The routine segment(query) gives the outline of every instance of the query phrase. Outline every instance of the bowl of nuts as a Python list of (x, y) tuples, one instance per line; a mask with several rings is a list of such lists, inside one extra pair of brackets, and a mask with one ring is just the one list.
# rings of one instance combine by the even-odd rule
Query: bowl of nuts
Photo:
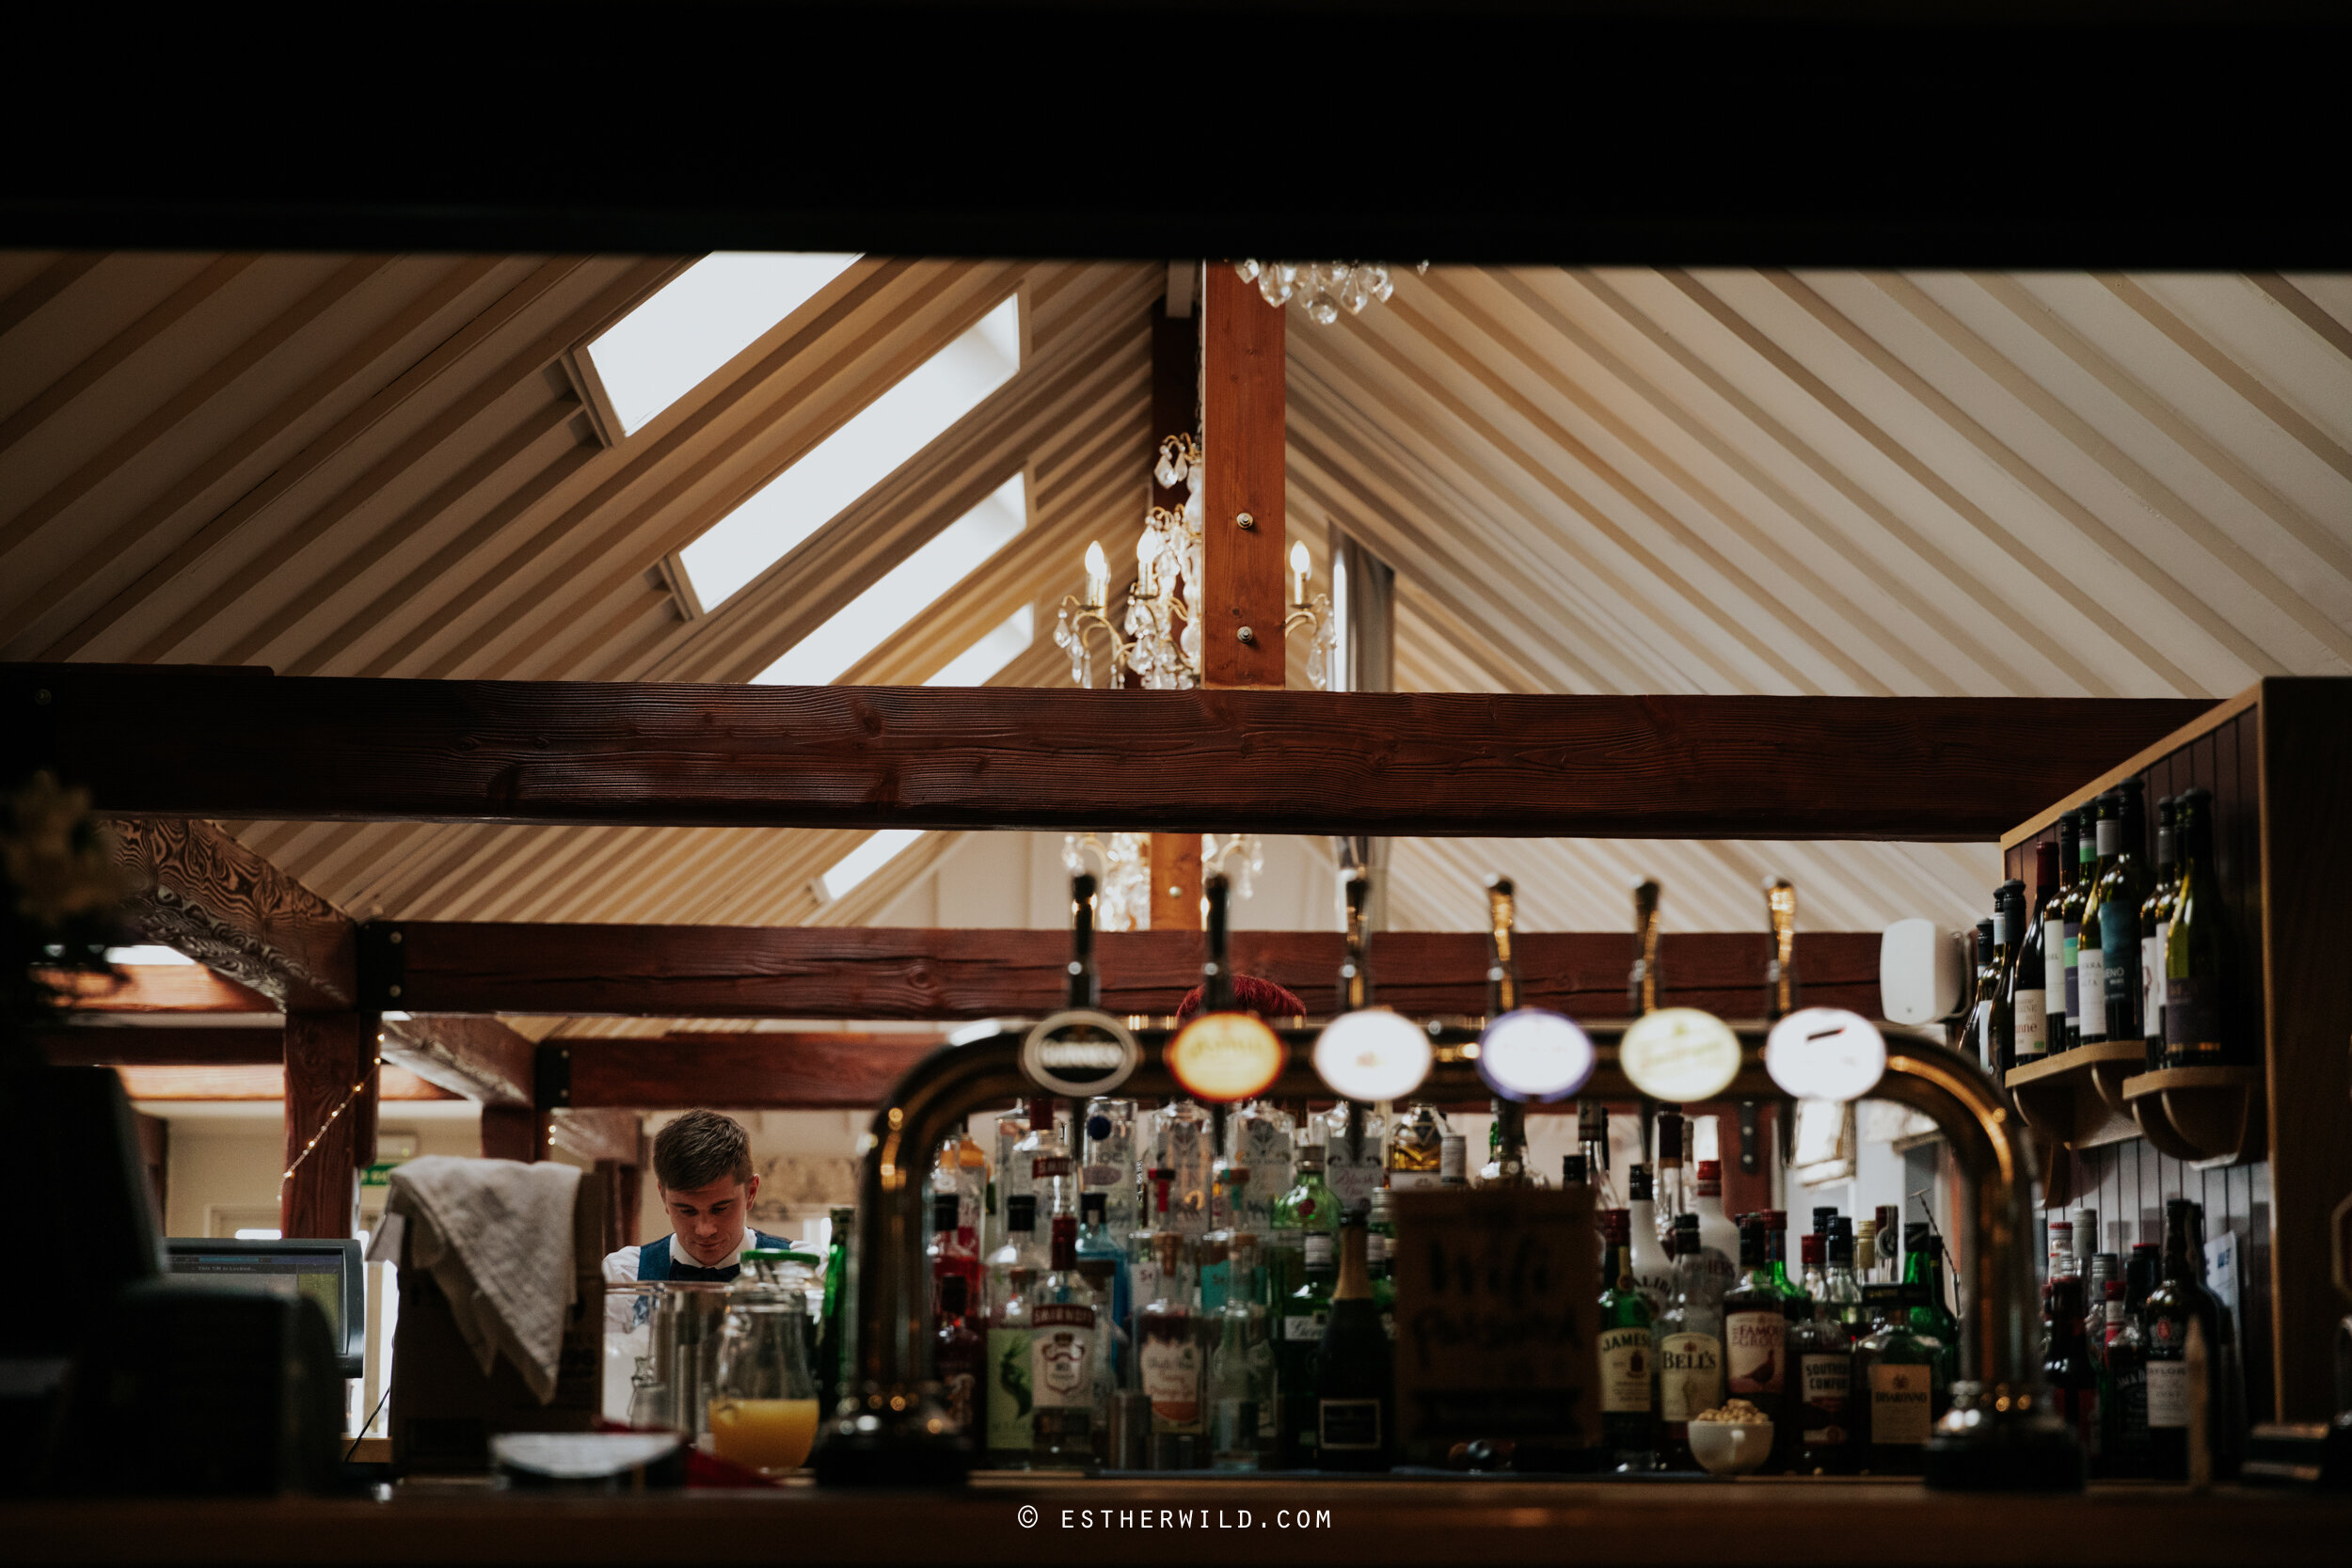
[(1745, 1400), (1731, 1400), (1724, 1405), (1699, 1414), (1688, 1424), (1689, 1445), (1699, 1463), (1711, 1474), (1729, 1476), (1747, 1474), (1759, 1468), (1771, 1455), (1775, 1427), (1757, 1406)]

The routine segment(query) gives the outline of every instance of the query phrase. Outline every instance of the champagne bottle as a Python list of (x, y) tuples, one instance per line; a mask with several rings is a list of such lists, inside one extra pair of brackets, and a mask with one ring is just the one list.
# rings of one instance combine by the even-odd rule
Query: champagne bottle
[(1340, 1267), (1315, 1359), (1317, 1462), (1325, 1470), (1378, 1471), (1390, 1468), (1392, 1440), (1392, 1351), (1375, 1307), (1367, 1263), (1366, 1216), (1352, 1212), (1343, 1219), (1340, 1233)]
[(1784, 878), (1774, 877), (1764, 883), (1769, 923), (1772, 933), (1772, 957), (1768, 966), (1765, 1021), (1774, 1023), (1797, 1009), (1797, 980), (1793, 951), (1796, 919), (1796, 896), (1792, 884)]
[(2082, 1011), (2079, 974), (2079, 935), (2084, 905), (2090, 890), (2087, 859), (2095, 859), (2094, 838), (2084, 830), (2089, 825), (2086, 811), (2078, 808), (2060, 816), (2061, 870), (2066, 878), (2058, 911), (2061, 931), (2065, 1026), (2063, 1041), (2053, 1039), (2053, 1051), (2075, 1049), (2081, 1042)]
[(2167, 928), (2178, 889), (2176, 841), (2176, 799), (2168, 797), (2158, 802), (2155, 860), (2152, 889), (2142, 906), (2140, 925), (2142, 951), (2142, 1024), (2151, 1071), (2162, 1065), (2164, 1051), (2164, 1007), (2167, 986), (2165, 953)]
[(2145, 856), (2144, 782), (2137, 777), (2124, 779), (2116, 788), (2116, 847), (2110, 856), (2102, 843), (2103, 871), (2094, 896), (2099, 912), (2098, 942), (2101, 946), (2106, 1039), (2117, 1042), (2145, 1043), (2141, 1006), (2143, 987), (2140, 911), (2150, 893), (2150, 878)]
[(1659, 962), (1659, 910), (1661, 892), (1658, 882), (1645, 879), (1634, 888), (1637, 951), (1629, 977), (1629, 999), (1634, 1016), (1644, 1016), (1658, 1009), (1660, 986)]
[[(2043, 905), (2029, 921), (2022, 918), (2025, 907), (2022, 883), (2007, 884), (2017, 889), (2010, 901), (2011, 919), (2024, 926), (2024, 940), (2011, 969), (2007, 1002), (2009, 1038), (2003, 1071), (2045, 1058), (2048, 1050), (2047, 962), (2043, 918), (2051, 894), (2050, 880), (2040, 881)], [(2043, 843), (2037, 848), (2037, 877), (2054, 870), (2057, 847)]]
[(2165, 935), (2166, 1007), (2164, 1066), (2217, 1065), (2226, 1062), (2224, 1014), (2230, 974), (2219, 889), (2214, 868), (2210, 791), (2199, 785), (2176, 798), (2176, 851), (2180, 863), (2180, 879)]
[(2094, 803), (2092, 856), (2088, 859), (2085, 898), (2079, 922), (2076, 952), (2079, 1019), (2078, 1043), (2083, 1046), (2106, 1042), (2107, 1036), (2106, 992), (2105, 950), (2102, 940), (2103, 889), (2111, 860), (2122, 845), (2119, 794), (2112, 790), (2101, 795)]

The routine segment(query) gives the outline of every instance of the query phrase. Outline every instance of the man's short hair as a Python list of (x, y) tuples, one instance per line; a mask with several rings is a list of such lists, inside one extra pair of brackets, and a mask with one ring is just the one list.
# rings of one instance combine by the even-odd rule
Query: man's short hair
[(667, 1191), (694, 1191), (729, 1178), (746, 1184), (755, 1175), (748, 1134), (741, 1125), (729, 1117), (708, 1110), (692, 1110), (669, 1122), (653, 1140), (653, 1163), (658, 1183)]

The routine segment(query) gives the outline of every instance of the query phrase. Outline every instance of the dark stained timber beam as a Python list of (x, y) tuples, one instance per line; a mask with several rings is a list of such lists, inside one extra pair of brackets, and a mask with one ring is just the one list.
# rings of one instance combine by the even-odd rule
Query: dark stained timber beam
[(571, 1038), (548, 1042), (569, 1052), (571, 1105), (650, 1110), (707, 1107), (739, 1110), (863, 1109), (881, 1104), (900, 1078), (941, 1042), (934, 1037), (859, 1034), (696, 1033), (675, 1034), (661, 1038)]
[(52, 1026), (35, 1031), (34, 1039), (51, 1064), (124, 1067), (215, 1067), (283, 1065), (284, 1033), (281, 1027), (160, 1025), (130, 1027)]
[[(1059, 931), (848, 927), (738, 927), (400, 923), (407, 1006), (433, 1013), (872, 1020), (954, 1020), (1050, 1012), (1066, 997), (1067, 936)], [(1371, 959), (1376, 999), (1411, 1014), (1477, 1014), (1485, 1009), (1485, 937), (1475, 933), (1393, 932), (1375, 936)], [(1522, 991), (1532, 1003), (1594, 1018), (1624, 1015), (1633, 943), (1629, 933), (1520, 933)], [(1769, 937), (1760, 932), (1669, 934), (1661, 956), (1667, 1000), (1739, 1017), (1761, 1013)], [(1104, 933), (1096, 946), (1105, 1008), (1120, 1014), (1168, 1014), (1199, 978), (1202, 939), (1198, 932)], [(1286, 985), (1316, 1014), (1332, 1010), (1343, 941), (1336, 933), (1241, 931), (1232, 937), (1235, 969)], [(1877, 933), (1800, 933), (1796, 960), (1805, 1000), (1879, 1013)]]
[(132, 919), (142, 934), (269, 998), (281, 1008), (329, 1010), (349, 1006), (356, 992), (353, 925), (332, 905), (207, 821), (157, 819), (118, 821), (112, 825), (116, 860), (135, 875)]
[(2206, 700), (1624, 696), (798, 688), (275, 677), (180, 667), (0, 665), (0, 733), (16, 767), (48, 764), (117, 816), (937, 829), (990, 828), (1519, 836), (1988, 840), (2208, 708)]

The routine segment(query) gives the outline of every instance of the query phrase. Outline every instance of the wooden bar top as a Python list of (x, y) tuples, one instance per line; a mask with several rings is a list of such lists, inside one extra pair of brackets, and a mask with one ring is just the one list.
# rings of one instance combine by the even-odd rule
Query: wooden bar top
[(1565, 1482), (1498, 1478), (1172, 1478), (1165, 1481), (992, 1477), (947, 1493), (821, 1492), (807, 1484), (765, 1491), (581, 1497), (441, 1485), (394, 1487), (387, 1499), (43, 1501), (0, 1504), (0, 1538), (11, 1561), (657, 1564), (779, 1560), (920, 1565), (1073, 1563), (1382, 1563), (1731, 1565), (2094, 1565), (2343, 1564), (2352, 1535), (2352, 1499), (2222, 1487), (2203, 1497), (2159, 1485), (2099, 1485), (2080, 1497), (1937, 1494), (1907, 1481)]

